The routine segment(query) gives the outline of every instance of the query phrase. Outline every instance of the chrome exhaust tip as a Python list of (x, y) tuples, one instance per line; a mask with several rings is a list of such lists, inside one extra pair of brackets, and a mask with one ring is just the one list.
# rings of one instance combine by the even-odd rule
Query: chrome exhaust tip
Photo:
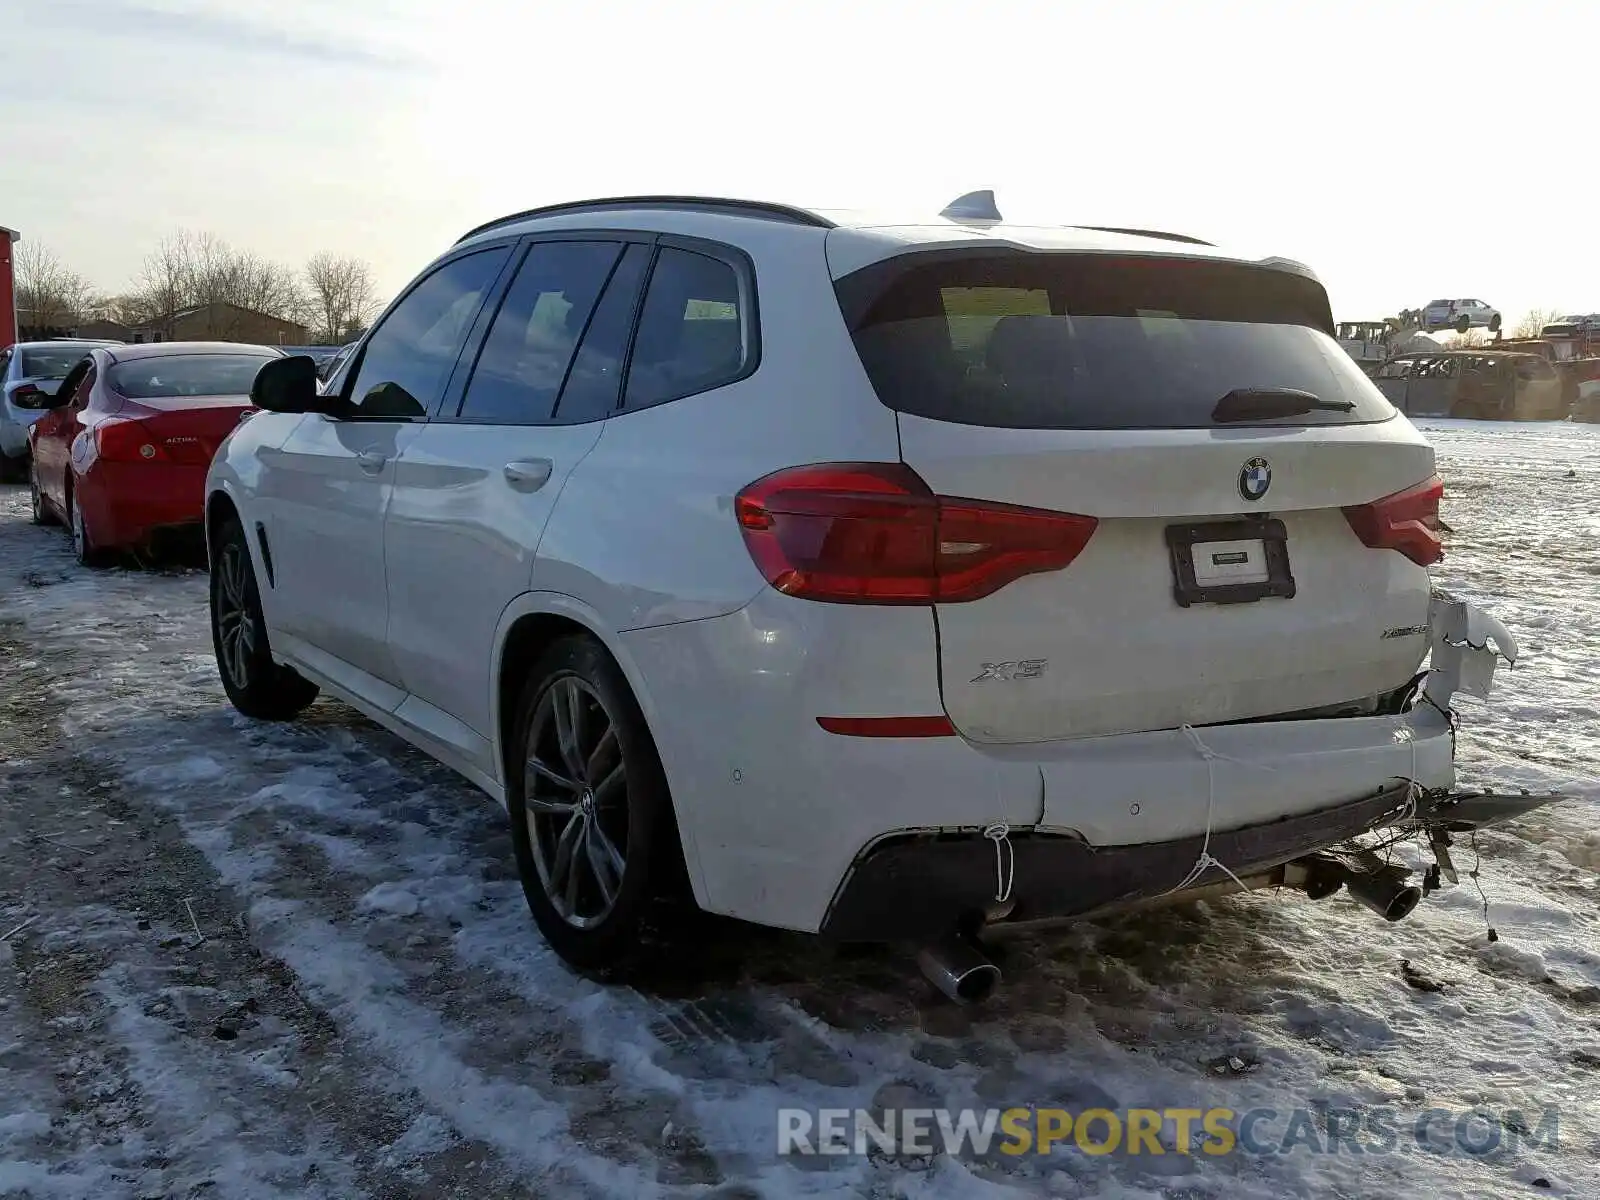
[(919, 967), (930, 982), (945, 996), (959, 1004), (981, 1003), (993, 993), (1001, 978), (1000, 970), (975, 943), (958, 935), (953, 934), (920, 950), (917, 957)]

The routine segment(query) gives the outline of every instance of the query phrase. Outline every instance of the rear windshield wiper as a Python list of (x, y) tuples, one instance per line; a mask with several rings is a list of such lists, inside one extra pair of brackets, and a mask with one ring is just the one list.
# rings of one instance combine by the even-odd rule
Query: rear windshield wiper
[(1346, 400), (1325, 400), (1308, 391), (1291, 388), (1240, 388), (1229, 392), (1218, 401), (1211, 415), (1212, 421), (1219, 423), (1240, 422), (1301, 415), (1315, 411), (1351, 412), (1356, 406), (1354, 402)]

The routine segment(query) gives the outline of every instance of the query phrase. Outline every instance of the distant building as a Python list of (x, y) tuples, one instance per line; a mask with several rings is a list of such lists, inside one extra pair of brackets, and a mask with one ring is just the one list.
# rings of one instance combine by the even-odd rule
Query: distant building
[(127, 336), (118, 339), (134, 343), (164, 341), (226, 341), (270, 345), (304, 345), (310, 336), (308, 326), (225, 302), (219, 302), (182, 310), (165, 321), (135, 326), (127, 329)]
[(91, 340), (101, 340), (125, 342), (131, 342), (133, 330), (130, 326), (108, 318), (94, 318), (79, 323), (74, 330), (74, 336)]
[(45, 340), (53, 338), (78, 338), (115, 341), (131, 344), (172, 341), (223, 341), (271, 345), (304, 345), (310, 336), (305, 325), (228, 303), (215, 303), (179, 311), (168, 320), (131, 325), (111, 319), (103, 309), (72, 325), (32, 321), (28, 310), (19, 311), (21, 340)]
[(0, 350), (18, 341), (18, 328), (20, 323), (15, 308), (13, 254), (12, 245), (21, 238), (20, 233), (0, 225)]

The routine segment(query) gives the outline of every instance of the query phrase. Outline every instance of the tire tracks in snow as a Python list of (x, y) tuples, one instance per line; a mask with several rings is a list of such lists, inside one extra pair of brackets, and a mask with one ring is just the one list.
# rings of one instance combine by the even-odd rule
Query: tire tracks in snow
[[(1096, 926), (1015, 945), (1016, 978), (987, 1009), (971, 1012), (931, 1003), (904, 963), (875, 953), (840, 960), (806, 939), (752, 935), (732, 977), (648, 992), (597, 987), (567, 972), (536, 937), (514, 878), (502, 814), (454, 776), (338, 704), (322, 702), (294, 726), (262, 726), (229, 714), (214, 678), (200, 578), (79, 573), (29, 531), (0, 520), (0, 562), (16, 546), (39, 585), (14, 594), (8, 610), (26, 617), (30, 653), (81, 657), (51, 676), (63, 731), (126, 795), (166, 813), (247, 922), (249, 944), (266, 953), (329, 1036), (330, 1094), (387, 1101), (403, 1128), (375, 1135), (348, 1121), (328, 1133), (357, 1156), (361, 1184), (447, 1194), (472, 1182), (596, 1195), (715, 1189), (719, 1177), (818, 1193), (1013, 1194), (1011, 1184), (1078, 1193), (1126, 1184), (1172, 1195), (1278, 1196), (1316, 1191), (1471, 1194), (1506, 1170), (1487, 1163), (1441, 1187), (1459, 1165), (1395, 1157), (1361, 1171), (1347, 1158), (1317, 1167), (1273, 1159), (1193, 1163), (1191, 1175), (1115, 1159), (935, 1165), (920, 1184), (890, 1163), (850, 1161), (831, 1190), (816, 1161), (773, 1161), (774, 1109), (879, 1104), (1150, 1103), (1207, 1095), (1280, 1104), (1317, 1095), (1368, 1105), (1427, 1086), (1428, 1098), (1462, 1102), (1460, 1084), (1434, 1091), (1423, 1054), (1449, 1044), (1450, 1069), (1464, 1077), (1480, 1047), (1450, 1045), (1450, 1023), (1483, 1012), (1531, 1062), (1549, 1058), (1547, 1018), (1508, 1020), (1536, 985), (1459, 934), (1474, 899), (1462, 892), (1398, 934), (1353, 910), (1254, 900)], [(1350, 992), (1350, 980), (1382, 980), (1397, 949), (1413, 954), (1447, 928), (1453, 941), (1432, 941), (1434, 952), (1467, 967), (1481, 962), (1508, 977), (1461, 980), (1463, 1000), (1421, 1000), (1381, 981)], [(1198, 1065), (1235, 1050), (1263, 1069), (1223, 1085)], [(1583, 883), (1551, 872), (1536, 851), (1521, 875), (1546, 890)]]

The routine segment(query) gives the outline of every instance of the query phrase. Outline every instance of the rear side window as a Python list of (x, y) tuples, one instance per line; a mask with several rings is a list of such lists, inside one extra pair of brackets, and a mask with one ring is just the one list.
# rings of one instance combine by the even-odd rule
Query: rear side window
[[(836, 290), (858, 353), (880, 400), (896, 411), (978, 426), (1054, 429), (1206, 428), (1216, 424), (1331, 424), (1387, 420), (1396, 410), (1334, 339), (1325, 290), (1312, 280), (1280, 270), (1181, 257), (957, 251), (889, 259), (837, 280)], [(1303, 397), (1311, 411), (1241, 418), (1220, 402), (1258, 394)]]
[(530, 248), (494, 320), (470, 380), (459, 416), (466, 421), (502, 424), (532, 424), (549, 422), (578, 344), (623, 247), (615, 242), (536, 242)]
[(628, 371), (626, 407), (637, 408), (658, 404), (722, 386), (744, 376), (752, 362), (748, 352), (738, 274), (732, 265), (720, 259), (674, 247), (663, 247), (659, 252), (647, 287)]
[(629, 336), (651, 251), (645, 244), (628, 245), (591, 317), (561, 393), (553, 419), (555, 423), (572, 424), (604, 419), (618, 407)]

